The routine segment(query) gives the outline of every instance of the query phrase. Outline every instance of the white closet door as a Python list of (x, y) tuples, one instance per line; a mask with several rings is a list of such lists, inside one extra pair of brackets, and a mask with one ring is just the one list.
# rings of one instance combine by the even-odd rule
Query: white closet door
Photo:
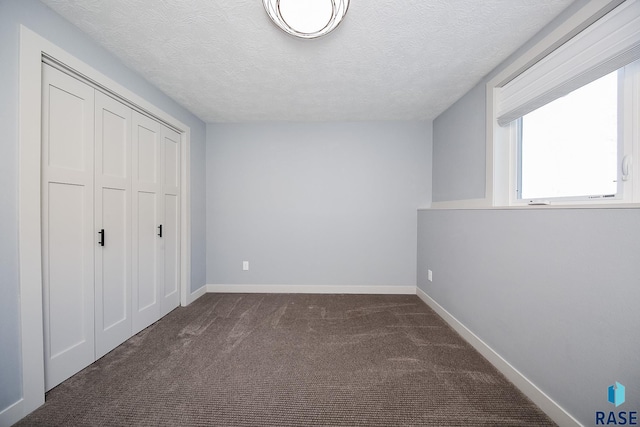
[(133, 275), (132, 306), (133, 332), (134, 334), (145, 328), (160, 318), (163, 266), (162, 267), (160, 227), (163, 220), (161, 166), (162, 140), (162, 127), (159, 123), (141, 114), (133, 111), (133, 132), (132, 143), (133, 201), (132, 208), (133, 256), (132, 271)]
[(163, 286), (161, 298), (161, 317), (179, 306), (180, 260), (180, 153), (180, 134), (164, 126), (162, 130), (163, 168), (163, 205), (164, 213), (162, 241), (163, 255)]
[(96, 359), (101, 357), (129, 338), (132, 333), (131, 310), (131, 138), (132, 113), (130, 108), (96, 90), (95, 109), (95, 212), (96, 228), (104, 232), (104, 245), (97, 247), (95, 259), (95, 311)]
[(99, 238), (94, 227), (94, 89), (48, 66), (43, 64), (42, 150), (42, 227), (44, 319), (45, 387), (49, 390), (95, 360), (94, 345), (94, 252)]

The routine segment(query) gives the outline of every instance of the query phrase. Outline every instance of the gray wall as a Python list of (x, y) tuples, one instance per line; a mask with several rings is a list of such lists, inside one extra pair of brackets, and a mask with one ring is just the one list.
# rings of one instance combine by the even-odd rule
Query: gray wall
[[(356, 123), (207, 125), (207, 282), (214, 284), (374, 285), (415, 285), (417, 208), (430, 204), (431, 150), (431, 123), (417, 122)], [(242, 272), (242, 260), (250, 260), (250, 271)]]
[(0, 225), (0, 350), (0, 412), (17, 401), (22, 396), (19, 337), (18, 237), (17, 233), (18, 143), (18, 72), (19, 50), (19, 25), (23, 24), (86, 63), (180, 120), (191, 127), (192, 237), (192, 290), (204, 285), (205, 271), (204, 255), (205, 251), (205, 217), (204, 208), (205, 186), (204, 165), (206, 128), (203, 122), (178, 105), (153, 86), (124, 66), (114, 57), (54, 12), (35, 0), (0, 0), (0, 117), (0, 127), (4, 131), (0, 145)]
[[(423, 211), (419, 213), (418, 286), (575, 417), (587, 425), (594, 425), (594, 411), (610, 411), (606, 398), (606, 388), (616, 380), (627, 386), (627, 410), (640, 410), (640, 370), (637, 363), (640, 352), (640, 319), (638, 307), (640, 295), (640, 209), (527, 209), (521, 210), (449, 210)], [(434, 201), (464, 200), (484, 197), (485, 147), (485, 83), (587, 2), (578, 0), (554, 21), (434, 121), (433, 158), (434, 166), (433, 187)], [(434, 283), (426, 281), (426, 269), (434, 270)]]
[[(418, 286), (567, 411), (585, 425), (594, 425), (596, 411), (608, 411), (614, 409), (607, 401), (607, 387), (617, 381), (625, 385), (627, 401), (619, 410), (640, 410), (640, 368), (638, 362), (640, 351), (640, 209), (539, 209), (534, 210), (426, 210), (419, 213)], [(433, 282), (427, 282), (427, 268), (433, 271)]]
[[(478, 85), (442, 114), (434, 121), (433, 138), (433, 156), (434, 160), (433, 169), (433, 202), (482, 198), (485, 194), (485, 144), (485, 85)], [(464, 117), (464, 124), (460, 121)]]

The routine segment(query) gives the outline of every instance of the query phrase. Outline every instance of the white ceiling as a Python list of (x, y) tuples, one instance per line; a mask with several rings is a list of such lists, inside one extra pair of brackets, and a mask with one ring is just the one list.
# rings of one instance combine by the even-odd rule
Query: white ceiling
[(571, 0), (352, 0), (344, 21), (333, 33), (316, 40), (299, 40), (284, 33), (271, 22), (259, 0), (41, 0), (66, 18), (175, 100), (206, 122), (385, 120), (432, 120), (475, 85), (484, 76), (568, 6)]

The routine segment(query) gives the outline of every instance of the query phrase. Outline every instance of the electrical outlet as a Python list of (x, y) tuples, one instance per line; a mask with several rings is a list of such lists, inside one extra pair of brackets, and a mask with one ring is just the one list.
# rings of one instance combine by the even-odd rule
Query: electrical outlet
[(248, 271), (249, 269), (249, 262), (247, 261), (243, 261), (242, 267), (243, 271)]
[(431, 282), (433, 282), (433, 274), (432, 270), (428, 270), (428, 280)]

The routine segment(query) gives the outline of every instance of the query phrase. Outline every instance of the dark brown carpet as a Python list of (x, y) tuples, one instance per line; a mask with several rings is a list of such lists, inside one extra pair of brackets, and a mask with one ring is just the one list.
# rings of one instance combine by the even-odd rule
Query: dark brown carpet
[(140, 426), (272, 426), (349, 425), (372, 426), (412, 425), (454, 426), (547, 426), (553, 423), (416, 296), (348, 295), (277, 295), (207, 294), (186, 308), (179, 308), (47, 394), (45, 405), (23, 420), (18, 425), (111, 426), (135, 425)]

